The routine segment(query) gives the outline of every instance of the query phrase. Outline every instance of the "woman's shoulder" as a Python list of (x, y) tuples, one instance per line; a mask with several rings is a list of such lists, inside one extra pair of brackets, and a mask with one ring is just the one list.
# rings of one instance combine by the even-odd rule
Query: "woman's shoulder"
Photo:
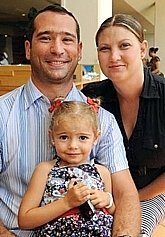
[(108, 89), (108, 91), (112, 89), (110, 88), (114, 86), (113, 85), (110, 79), (106, 79), (101, 81), (95, 82), (93, 82), (88, 84), (81, 90), (83, 94), (84, 93), (87, 96), (93, 97), (97, 97), (102, 95), (102, 93), (105, 94)]

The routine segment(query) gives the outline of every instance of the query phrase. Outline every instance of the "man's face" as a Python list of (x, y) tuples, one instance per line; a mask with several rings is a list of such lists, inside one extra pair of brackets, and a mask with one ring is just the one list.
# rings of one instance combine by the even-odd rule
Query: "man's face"
[(72, 77), (78, 62), (81, 58), (81, 54), (82, 44), (78, 43), (76, 29), (76, 24), (74, 20), (71, 16), (53, 12), (49, 11), (46, 11), (37, 16), (35, 20), (35, 29), (32, 40), (31, 45), (29, 41), (26, 41), (25, 45), (26, 51), (26, 57), (31, 60), (32, 73), (32, 77), (33, 81), (40, 81), (53, 84), (60, 84), (67, 81), (72, 80)]

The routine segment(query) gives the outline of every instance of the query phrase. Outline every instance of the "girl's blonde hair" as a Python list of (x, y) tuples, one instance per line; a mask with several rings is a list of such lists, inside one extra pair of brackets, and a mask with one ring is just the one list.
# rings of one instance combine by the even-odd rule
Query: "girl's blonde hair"
[(55, 103), (53, 111), (52, 117), (50, 128), (52, 130), (57, 126), (62, 118), (67, 117), (79, 120), (81, 123), (81, 119), (85, 119), (91, 122), (91, 123), (94, 133), (97, 133), (99, 130), (99, 126), (98, 115), (97, 110), (100, 104), (100, 100), (98, 99), (90, 99), (90, 104), (84, 103), (86, 102), (74, 101), (62, 101), (58, 99), (57, 99), (53, 102)]

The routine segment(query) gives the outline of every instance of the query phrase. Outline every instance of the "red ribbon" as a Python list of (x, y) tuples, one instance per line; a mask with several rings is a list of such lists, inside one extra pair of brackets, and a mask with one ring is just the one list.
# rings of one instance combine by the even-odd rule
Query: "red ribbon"
[(87, 97), (87, 102), (89, 106), (90, 104), (90, 106), (93, 110), (93, 111), (97, 113), (99, 109), (99, 106), (95, 99), (94, 99)]
[(47, 110), (51, 113), (57, 108), (61, 106), (62, 102), (59, 98), (58, 100), (55, 100), (52, 104), (50, 108)]

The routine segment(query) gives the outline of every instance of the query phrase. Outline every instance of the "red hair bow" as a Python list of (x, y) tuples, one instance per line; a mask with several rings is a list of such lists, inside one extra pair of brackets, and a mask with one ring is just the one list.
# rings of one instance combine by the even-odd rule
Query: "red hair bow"
[(93, 111), (97, 113), (99, 109), (99, 106), (96, 99), (94, 99), (87, 97), (87, 102), (89, 106), (93, 109)]
[(61, 106), (62, 102), (59, 98), (58, 100), (55, 100), (52, 104), (50, 108), (47, 110), (51, 113), (57, 108), (60, 106)]

